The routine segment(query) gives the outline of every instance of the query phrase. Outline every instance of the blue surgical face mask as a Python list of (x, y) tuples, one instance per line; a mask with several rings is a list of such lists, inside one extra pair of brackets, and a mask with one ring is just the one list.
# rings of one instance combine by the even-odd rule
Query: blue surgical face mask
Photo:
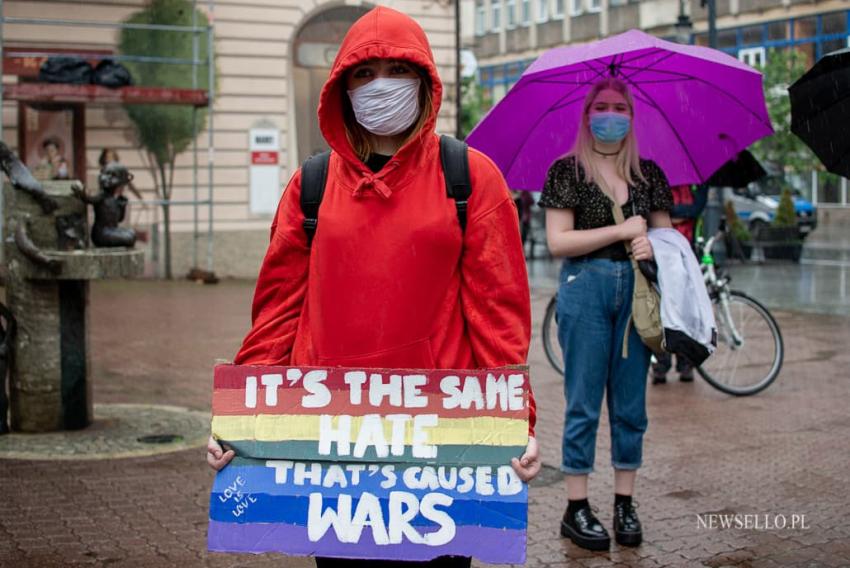
[(593, 135), (600, 143), (616, 143), (623, 140), (630, 130), (631, 120), (629, 116), (620, 113), (612, 112), (600, 112), (590, 115), (590, 127)]

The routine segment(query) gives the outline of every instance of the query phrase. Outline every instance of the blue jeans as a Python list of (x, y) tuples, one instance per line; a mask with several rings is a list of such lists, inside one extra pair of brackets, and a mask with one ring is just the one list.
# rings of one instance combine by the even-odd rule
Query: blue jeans
[(628, 337), (628, 358), (622, 358), (622, 346), (626, 326), (630, 318), (634, 280), (631, 262), (603, 259), (566, 259), (561, 271), (557, 305), (559, 341), (564, 352), (566, 412), (562, 449), (563, 453), (562, 470), (572, 475), (587, 474), (594, 470), (596, 435), (603, 396), (605, 392), (611, 431), (612, 466), (617, 469), (634, 470), (641, 466), (643, 436), (648, 424), (646, 409), (646, 381), (651, 355), (632, 325)]

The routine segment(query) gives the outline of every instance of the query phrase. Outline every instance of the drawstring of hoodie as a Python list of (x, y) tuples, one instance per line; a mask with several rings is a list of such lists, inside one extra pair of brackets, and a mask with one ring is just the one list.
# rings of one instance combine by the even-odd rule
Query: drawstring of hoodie
[(359, 181), (353, 192), (353, 197), (359, 197), (368, 189), (372, 190), (384, 199), (388, 199), (392, 195), (392, 191), (387, 184), (383, 181), (382, 177), (397, 167), (400, 163), (394, 160), (378, 173), (370, 173), (363, 176)]

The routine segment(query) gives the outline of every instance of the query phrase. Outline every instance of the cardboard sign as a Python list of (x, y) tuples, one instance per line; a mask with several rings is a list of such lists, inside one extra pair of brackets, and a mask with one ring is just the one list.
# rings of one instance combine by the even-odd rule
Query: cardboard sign
[(236, 451), (237, 457), (216, 476), (210, 502), (209, 550), (239, 552), (281, 552), (286, 554), (371, 559), (427, 560), (444, 555), (472, 556), (490, 563), (524, 563), (527, 521), (527, 488), (510, 466), (511, 458), (521, 456), (528, 441), (528, 373), (525, 367), (469, 371), (267, 367), (222, 365), (215, 368), (212, 434)]

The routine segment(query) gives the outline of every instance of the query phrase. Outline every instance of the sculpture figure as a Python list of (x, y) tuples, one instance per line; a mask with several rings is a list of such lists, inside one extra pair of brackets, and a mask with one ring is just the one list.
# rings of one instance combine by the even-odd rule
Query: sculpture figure
[(117, 162), (111, 162), (102, 169), (98, 177), (100, 193), (94, 196), (88, 195), (80, 184), (75, 184), (71, 187), (80, 199), (94, 207), (95, 219), (92, 229), (91, 238), (93, 244), (97, 247), (133, 247), (136, 239), (135, 230), (119, 227), (119, 223), (124, 219), (128, 200), (122, 193), (132, 180), (133, 176), (126, 167)]

